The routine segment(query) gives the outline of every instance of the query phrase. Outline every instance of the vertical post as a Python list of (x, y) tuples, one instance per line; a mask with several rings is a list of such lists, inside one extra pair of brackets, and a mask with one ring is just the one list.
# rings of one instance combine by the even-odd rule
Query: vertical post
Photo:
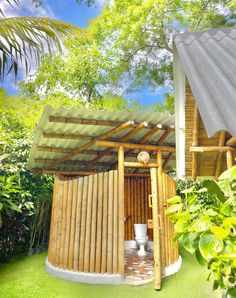
[[(198, 146), (198, 142), (199, 136), (198, 132), (199, 126), (199, 114), (198, 109), (196, 104), (195, 102), (194, 115), (194, 122), (193, 139), (192, 146)], [(192, 154), (192, 180), (194, 181), (196, 180), (197, 172), (197, 154), (198, 153), (194, 152)]]
[(118, 254), (119, 261), (118, 266), (118, 271), (120, 274), (124, 274), (124, 149), (121, 145), (118, 150), (118, 201), (119, 201), (118, 205), (119, 223), (119, 227), (118, 232), (119, 232), (118, 236), (119, 242), (118, 240), (119, 245)]
[(226, 152), (227, 167), (227, 169), (230, 169), (233, 165), (233, 154), (232, 150), (230, 150)]
[(153, 223), (153, 231), (154, 251), (154, 287), (157, 291), (161, 289), (161, 279), (162, 275), (161, 266), (161, 261), (160, 232), (159, 215), (157, 195), (158, 187), (157, 174), (157, 170), (156, 168), (152, 168), (150, 169), (151, 179), (152, 199), (152, 203)]
[[(220, 152), (218, 153), (217, 154), (217, 159), (216, 163), (215, 178), (217, 179), (219, 176), (221, 172), (222, 162), (223, 154), (224, 153)], [(219, 139), (218, 146), (224, 146), (225, 142), (226, 133), (225, 131), (221, 131), (219, 134)]]
[(163, 173), (162, 152), (160, 151), (158, 151), (156, 157), (156, 161), (158, 164), (157, 174), (158, 176), (158, 202), (158, 209), (160, 220), (161, 220), (163, 224), (161, 226), (159, 230), (160, 236), (160, 240), (161, 260), (161, 266), (162, 272), (164, 275), (165, 267), (165, 256), (166, 252), (165, 245), (165, 236), (166, 238), (165, 232), (165, 228), (164, 221), (165, 223), (164, 210), (164, 202), (163, 197), (164, 193), (163, 186)]

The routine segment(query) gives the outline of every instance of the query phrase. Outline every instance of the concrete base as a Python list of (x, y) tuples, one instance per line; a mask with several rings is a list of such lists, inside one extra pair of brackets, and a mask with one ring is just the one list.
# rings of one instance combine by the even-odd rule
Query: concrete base
[(100, 284), (121, 284), (123, 281), (123, 277), (119, 274), (106, 274), (88, 273), (80, 272), (71, 270), (61, 269), (54, 266), (49, 262), (47, 257), (45, 266), (48, 273), (56, 277), (64, 279), (70, 281), (83, 283)]
[[(52, 265), (47, 258), (46, 261), (46, 271), (50, 274), (56, 277), (75, 282), (85, 283), (98, 284), (119, 284), (126, 283), (124, 277), (119, 274), (108, 274), (88, 273), (75, 271), (71, 270), (61, 269)], [(179, 255), (179, 259), (174, 263), (165, 268), (165, 273), (163, 277), (173, 275), (180, 270), (182, 263), (182, 259)], [(136, 240), (132, 240), (130, 241), (125, 241), (125, 250), (137, 249)], [(147, 249), (153, 249), (153, 241), (148, 241)], [(151, 278), (149, 282), (153, 281)]]

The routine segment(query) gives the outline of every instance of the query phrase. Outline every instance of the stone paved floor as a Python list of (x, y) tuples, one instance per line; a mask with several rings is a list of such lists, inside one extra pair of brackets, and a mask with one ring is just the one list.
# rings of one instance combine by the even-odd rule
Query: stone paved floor
[(142, 257), (138, 256), (137, 251), (136, 249), (125, 250), (125, 283), (127, 284), (136, 285), (140, 285), (148, 283), (153, 281), (153, 263), (154, 265), (153, 256), (153, 250), (149, 250), (146, 257)]

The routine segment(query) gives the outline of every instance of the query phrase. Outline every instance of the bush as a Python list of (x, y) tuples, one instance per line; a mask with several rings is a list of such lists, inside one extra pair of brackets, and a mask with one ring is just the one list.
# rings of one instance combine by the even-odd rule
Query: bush
[(236, 296), (236, 203), (236, 165), (232, 168), (224, 172), (219, 178), (218, 182), (208, 180), (201, 182), (180, 182), (178, 185), (178, 195), (172, 198), (168, 201), (169, 207), (166, 212), (169, 216), (170, 220), (174, 223), (175, 231), (175, 239), (180, 239), (185, 249), (191, 253), (195, 253), (196, 257), (200, 264), (206, 264), (210, 272), (209, 277), (212, 275), (214, 280), (213, 289), (221, 288), (234, 297)]

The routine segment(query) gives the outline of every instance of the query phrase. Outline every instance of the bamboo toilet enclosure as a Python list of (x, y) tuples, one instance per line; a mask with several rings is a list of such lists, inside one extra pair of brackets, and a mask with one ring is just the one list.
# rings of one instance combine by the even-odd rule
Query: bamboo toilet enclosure
[[(57, 175), (55, 179), (53, 199), (50, 237), (47, 263), (50, 268), (58, 268), (62, 274), (57, 275), (67, 279), (62, 270), (70, 271), (74, 274), (78, 273), (80, 278), (74, 280), (87, 282), (110, 283), (121, 283), (124, 275), (125, 241), (134, 239), (133, 223), (149, 223), (149, 239), (153, 240), (154, 256), (154, 289), (160, 289), (162, 277), (165, 273), (165, 269), (179, 261), (178, 244), (173, 241), (174, 230), (172, 225), (165, 214), (167, 206), (167, 199), (175, 195), (175, 181), (169, 176), (162, 172), (161, 152), (157, 152), (157, 163), (145, 164), (134, 162), (130, 163), (124, 161), (124, 149), (121, 145), (118, 149), (118, 169), (82, 177)], [(136, 177), (125, 176), (125, 166), (130, 167), (145, 167), (150, 168), (150, 174), (145, 174)], [(101, 279), (105, 273), (106, 281)], [(83, 279), (83, 273), (88, 274)]]
[[(37, 128), (29, 159), (29, 168), (37, 174), (55, 174), (50, 235), (48, 255), (46, 262), (46, 270), (53, 275), (73, 281), (96, 283), (120, 283), (124, 282), (125, 264), (125, 248), (134, 242), (134, 224), (147, 223), (149, 240), (153, 241), (154, 265), (154, 289), (160, 289), (162, 276), (172, 274), (180, 268), (181, 260), (178, 251), (178, 244), (172, 240), (174, 234), (173, 227), (164, 212), (167, 207), (167, 199), (175, 195), (175, 181), (162, 171), (172, 168), (175, 154), (175, 140), (174, 117), (154, 112), (131, 113), (110, 111), (66, 109), (61, 107), (55, 109), (46, 105)], [(151, 160), (139, 160), (138, 156), (144, 150)], [(156, 123), (157, 119), (161, 119), (162, 123)]]

